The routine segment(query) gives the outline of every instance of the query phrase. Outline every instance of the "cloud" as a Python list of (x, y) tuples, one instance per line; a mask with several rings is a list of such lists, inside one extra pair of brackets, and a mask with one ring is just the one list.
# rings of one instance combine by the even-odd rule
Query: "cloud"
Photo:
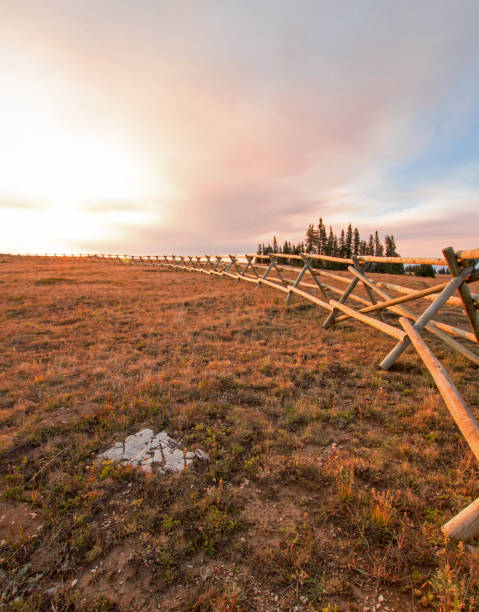
[[(476, 220), (479, 184), (473, 173), (459, 179), (466, 159), (438, 169), (432, 161), (426, 178), (397, 170), (416, 165), (419, 158), (430, 159), (437, 146), (447, 150), (453, 135), (471, 123), (479, 90), (479, 45), (475, 31), (479, 16), (478, 2), (464, 0), (460, 6), (450, 2), (329, 2), (305, 1), (297, 5), (280, 1), (229, 3), (209, 1), (161, 4), (147, 0), (137, 3), (115, 2), (115, 21), (108, 2), (90, 6), (57, 1), (43, 6), (20, 0), (6, 10), (13, 24), (8, 44), (23, 51), (12, 56), (20, 70), (48, 72), (52, 80), (51, 95), (61, 101), (70, 121), (96, 133), (131, 132), (154, 170), (141, 198), (97, 199), (83, 204), (80, 209), (95, 223), (102, 218), (110, 230), (91, 241), (70, 236), (72, 246), (137, 252), (229, 250), (246, 251), (276, 233), (282, 239), (301, 240), (306, 226), (322, 216), (326, 223), (345, 225), (350, 219), (366, 233), (375, 229), (394, 234), (402, 251), (436, 254), (448, 234), (472, 241), (471, 219)], [(15, 38), (18, 30), (28, 35), (28, 44)]]
[(94, 201), (90, 201), (81, 205), (81, 209), (84, 213), (91, 214), (116, 213), (140, 211), (147, 211), (164, 206), (165, 206), (165, 199), (152, 197), (154, 198), (132, 199), (127, 199), (123, 200), (119, 199), (99, 199)]
[(3, 196), (0, 195), (0, 209), (4, 208), (23, 209), (40, 209), (45, 206), (45, 202), (36, 200), (37, 201), (32, 201), (28, 199), (22, 198)]

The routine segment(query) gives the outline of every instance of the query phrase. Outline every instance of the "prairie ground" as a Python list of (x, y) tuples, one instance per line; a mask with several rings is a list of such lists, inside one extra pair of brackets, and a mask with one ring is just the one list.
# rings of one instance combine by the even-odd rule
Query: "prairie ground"
[[(165, 610), (190, 611), (479, 610), (479, 556), (474, 547), (444, 540), (440, 526), (479, 495), (478, 469), (473, 456), (453, 422), (435, 386), (416, 354), (409, 349), (390, 372), (382, 372), (377, 365), (395, 342), (372, 329), (350, 321), (323, 331), (324, 311), (297, 298), (286, 308), (283, 294), (227, 279), (154, 267), (33, 260), (2, 256), (0, 266), (0, 494), (0, 599), (4, 610)], [(150, 473), (97, 460), (98, 453), (144, 427), (166, 432), (190, 451), (201, 447), (211, 456), (209, 463), (195, 463), (181, 474)], [(476, 415), (479, 401), (477, 368), (426, 335)], [(406, 278), (410, 286), (421, 287), (438, 281)], [(451, 310), (446, 322), (466, 322), (458, 311)]]

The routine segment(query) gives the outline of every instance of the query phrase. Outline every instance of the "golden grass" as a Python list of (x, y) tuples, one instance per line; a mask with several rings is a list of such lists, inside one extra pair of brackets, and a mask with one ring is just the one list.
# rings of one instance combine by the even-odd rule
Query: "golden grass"
[[(326, 331), (320, 327), (326, 313), (295, 298), (287, 309), (282, 297), (269, 288), (256, 289), (230, 280), (146, 267), (19, 260), (5, 256), (0, 264), (1, 306), (0, 422), (2, 503), (9, 517), (27, 506), (35, 516), (19, 537), (2, 528), (0, 557), (2, 605), (11, 610), (292, 610), (362, 610), (385, 598), (382, 609), (474, 610), (478, 605), (478, 554), (442, 538), (440, 525), (479, 495), (477, 465), (418, 358), (410, 349), (390, 373), (376, 367), (395, 342), (351, 321)], [(112, 442), (145, 427), (166, 431), (189, 448), (203, 447), (213, 459), (206, 465), (195, 465), (184, 474), (165, 476), (95, 463), (95, 456)], [(477, 370), (429, 338), (474, 411), (478, 407)], [(424, 282), (414, 278), (411, 287)]]

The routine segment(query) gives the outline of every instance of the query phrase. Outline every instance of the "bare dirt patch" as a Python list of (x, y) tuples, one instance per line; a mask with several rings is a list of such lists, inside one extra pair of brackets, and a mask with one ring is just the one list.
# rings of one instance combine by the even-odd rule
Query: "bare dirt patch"
[(73, 579), (71, 584), (78, 593), (80, 603), (88, 607), (88, 603), (99, 599), (105, 601), (114, 601), (120, 609), (129, 610), (159, 610), (155, 597), (150, 596), (155, 590), (152, 581), (152, 573), (147, 567), (135, 564), (136, 552), (136, 544), (134, 540), (127, 540), (120, 545), (116, 546), (102, 559), (87, 565), (77, 577)]
[(10, 502), (4, 500), (0, 502), (0, 542), (3, 546), (10, 542), (14, 545), (20, 545), (26, 542), (33, 537), (38, 537), (42, 527), (42, 521), (41, 514), (38, 509), (27, 503), (23, 502)]

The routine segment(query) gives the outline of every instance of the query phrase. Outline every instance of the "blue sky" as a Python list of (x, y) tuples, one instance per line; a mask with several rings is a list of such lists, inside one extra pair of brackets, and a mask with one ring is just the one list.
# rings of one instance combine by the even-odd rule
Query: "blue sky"
[(373, 230), (394, 234), (402, 255), (438, 255), (444, 246), (477, 247), (479, 220), (479, 2), (466, 0), (386, 1), (196, 1), (175, 2), (108, 0), (52, 0), (46, 3), (27, 0), (3, 3), (0, 29), (0, 239), (3, 251), (101, 251), (139, 253), (245, 251), (277, 234), (280, 239), (301, 240), (306, 226), (320, 217), (337, 228), (351, 221), (365, 234)]

